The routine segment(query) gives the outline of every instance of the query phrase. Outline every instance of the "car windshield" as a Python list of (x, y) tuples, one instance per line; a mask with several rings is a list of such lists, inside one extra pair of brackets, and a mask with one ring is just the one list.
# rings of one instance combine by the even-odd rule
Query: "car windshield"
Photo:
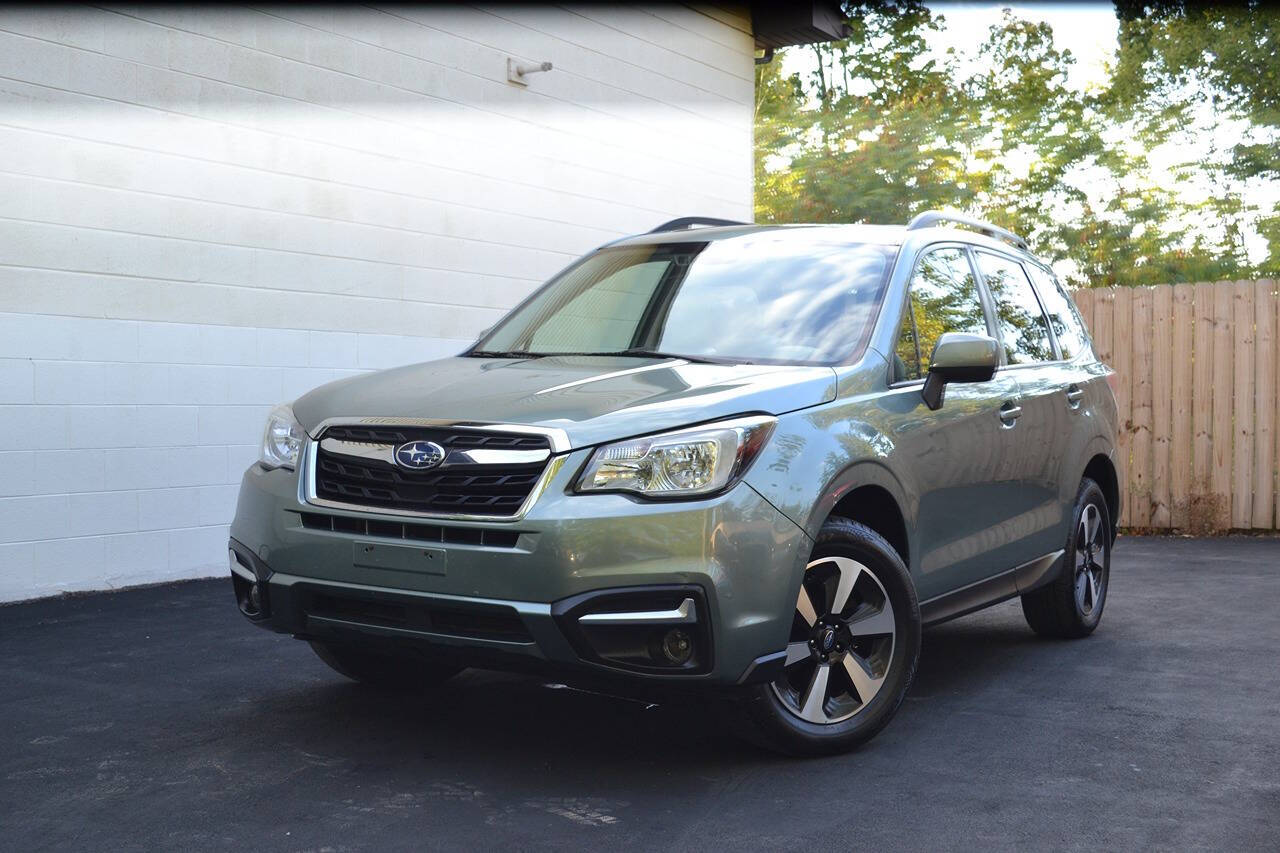
[(513, 311), (474, 347), (471, 356), (529, 357), (578, 354), (657, 355), (711, 361), (830, 365), (845, 362), (862, 351), (879, 306), (896, 246), (841, 243), (767, 232), (722, 240), (608, 248), (593, 253), (560, 274)]

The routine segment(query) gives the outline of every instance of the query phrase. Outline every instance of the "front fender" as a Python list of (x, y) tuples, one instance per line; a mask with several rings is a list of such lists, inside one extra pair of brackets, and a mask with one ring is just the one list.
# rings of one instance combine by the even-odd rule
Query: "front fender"
[[(907, 526), (910, 552), (915, 553), (915, 515), (918, 502), (911, 499), (911, 485), (901, 477), (894, 462), (894, 446), (885, 429), (858, 415), (863, 408), (855, 397), (783, 416), (769, 445), (746, 476), (747, 483), (814, 539), (833, 508), (854, 488), (871, 484), (883, 488), (894, 498)], [(862, 413), (874, 413), (874, 404)]]

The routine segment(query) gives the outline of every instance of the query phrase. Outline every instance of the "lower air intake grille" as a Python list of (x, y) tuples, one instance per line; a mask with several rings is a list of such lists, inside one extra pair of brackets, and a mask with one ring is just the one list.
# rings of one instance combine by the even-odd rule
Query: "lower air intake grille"
[(532, 642), (532, 638), (515, 608), (499, 605), (474, 605), (455, 607), (438, 602), (386, 597), (378, 599), (299, 589), (301, 608), (306, 615), (320, 620), (424, 634), (444, 634), (453, 636), (524, 643)]
[(483, 529), (467, 527), (448, 527), (437, 525), (405, 523), (305, 512), (300, 514), (302, 526), (310, 529), (432, 543), (475, 545), (498, 548), (516, 548), (520, 533), (516, 531)]

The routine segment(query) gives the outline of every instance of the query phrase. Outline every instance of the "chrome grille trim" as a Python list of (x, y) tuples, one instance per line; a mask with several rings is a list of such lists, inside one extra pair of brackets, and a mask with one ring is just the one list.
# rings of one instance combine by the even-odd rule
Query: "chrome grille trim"
[(406, 426), (410, 427), (455, 428), (491, 432), (514, 433), (542, 436), (548, 440), (553, 454), (565, 453), (573, 448), (568, 435), (563, 429), (519, 424), (503, 424), (451, 419), (438, 419), (395, 417), (336, 417), (323, 420), (308, 433), (311, 439), (318, 439), (330, 426)]
[[(568, 440), (562, 431), (539, 428), (490, 424), (480, 425), (456, 421), (404, 419), (358, 419), (336, 418), (323, 421), (305, 441), (299, 459), (298, 493), (299, 503), (366, 514), (399, 517), (422, 518), (468, 522), (514, 522), (523, 519), (559, 472), (567, 457), (558, 447), (568, 448)], [(454, 427), (545, 435), (552, 446), (551, 455), (541, 475), (524, 502), (515, 513), (506, 515), (490, 515), (459, 513), (439, 513), (353, 504), (319, 497), (316, 488), (317, 457), (321, 442), (315, 439), (329, 426), (338, 425), (385, 423), (392, 420), (403, 426)], [(546, 458), (547, 451), (535, 451)], [(505, 453), (526, 451), (491, 451)]]
[[(533, 450), (496, 450), (481, 448), (458, 450), (449, 448), (442, 462), (436, 467), (443, 469), (460, 465), (521, 465), (542, 462), (550, 457), (551, 451), (547, 449)], [(354, 441), (322, 437), (319, 442), (322, 449), (329, 453), (381, 462), (391, 465), (395, 464), (394, 452), (396, 445), (391, 443)]]

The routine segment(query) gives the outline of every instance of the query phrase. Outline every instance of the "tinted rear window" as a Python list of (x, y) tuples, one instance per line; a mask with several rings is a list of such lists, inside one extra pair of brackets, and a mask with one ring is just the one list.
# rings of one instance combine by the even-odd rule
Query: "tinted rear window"
[(1062, 288), (1059, 282), (1047, 271), (1035, 265), (1029, 264), (1025, 267), (1035, 284), (1054, 332), (1063, 359), (1070, 359), (1089, 349), (1088, 337), (1074, 303)]
[(997, 324), (1009, 364), (1020, 364), (1053, 361), (1054, 355), (1047, 322), (1034, 290), (1021, 264), (1008, 258), (979, 250), (976, 254), (979, 269), (995, 304)]

